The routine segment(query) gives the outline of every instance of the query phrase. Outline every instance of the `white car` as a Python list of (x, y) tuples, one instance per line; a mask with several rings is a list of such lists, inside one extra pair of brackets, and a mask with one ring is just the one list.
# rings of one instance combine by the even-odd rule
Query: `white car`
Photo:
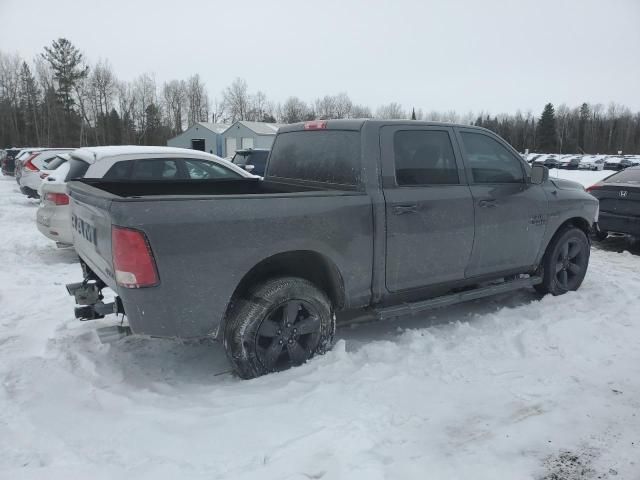
[(56, 241), (59, 246), (72, 244), (72, 227), (68, 193), (66, 182), (72, 179), (83, 178), (102, 178), (106, 180), (119, 181), (135, 180), (140, 181), (165, 181), (258, 178), (239, 167), (217, 156), (194, 150), (170, 147), (140, 146), (109, 146), (81, 148), (59, 156), (53, 163), (55, 170), (42, 172), (45, 179), (40, 189), (42, 201), (37, 213), (37, 224), (39, 231), (52, 240)]
[(72, 151), (74, 149), (38, 149), (29, 153), (25, 156), (21, 154), (21, 158), (16, 160), (16, 179), (20, 187), (21, 192), (31, 198), (38, 197), (38, 190), (42, 182), (41, 174), (41, 170), (50, 169), (48, 165), (58, 155)]
[(578, 169), (583, 170), (587, 170), (600, 171), (604, 169), (604, 160), (605, 156), (599, 155), (586, 155), (582, 157), (578, 166)]

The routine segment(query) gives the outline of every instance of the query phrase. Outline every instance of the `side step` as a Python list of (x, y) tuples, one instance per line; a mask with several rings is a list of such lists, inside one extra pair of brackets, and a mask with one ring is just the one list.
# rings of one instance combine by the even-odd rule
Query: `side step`
[(511, 291), (533, 286), (542, 283), (542, 278), (538, 276), (532, 276), (525, 278), (520, 278), (502, 283), (490, 285), (476, 289), (441, 296), (426, 300), (411, 303), (407, 303), (376, 309), (377, 316), (381, 320), (397, 317), (417, 314), (427, 310), (451, 305)]

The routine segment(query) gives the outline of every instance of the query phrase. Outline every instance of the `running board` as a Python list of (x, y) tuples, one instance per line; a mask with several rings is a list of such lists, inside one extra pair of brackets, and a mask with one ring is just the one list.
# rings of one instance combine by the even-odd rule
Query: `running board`
[(376, 309), (376, 314), (380, 320), (409, 315), (414, 315), (424, 311), (436, 308), (448, 306), (468, 301), (482, 298), (498, 294), (533, 286), (542, 283), (542, 278), (537, 276), (517, 279), (498, 284), (490, 285), (476, 289), (445, 295), (422, 301), (397, 305)]

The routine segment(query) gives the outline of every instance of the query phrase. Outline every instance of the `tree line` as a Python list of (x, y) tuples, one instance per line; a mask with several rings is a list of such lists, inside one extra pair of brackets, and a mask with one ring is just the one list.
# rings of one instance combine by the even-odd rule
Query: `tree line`
[(165, 145), (167, 140), (198, 122), (231, 123), (240, 120), (287, 123), (318, 119), (360, 118), (408, 119), (459, 123), (482, 126), (499, 134), (519, 150), (566, 153), (640, 153), (640, 112), (633, 113), (626, 107), (612, 103), (608, 105), (584, 103), (573, 108), (563, 104), (556, 108), (549, 102), (538, 118), (531, 112), (500, 115), (428, 111), (413, 107), (410, 112), (395, 102), (378, 106), (373, 112), (368, 106), (354, 103), (346, 93), (322, 96), (309, 103), (293, 95), (282, 102), (271, 102), (263, 91), (251, 92), (243, 79), (237, 78), (216, 97), (210, 96), (204, 83), (197, 73), (183, 80), (175, 79), (158, 84), (152, 74), (144, 73), (132, 81), (119, 80), (108, 61), (90, 64), (79, 49), (64, 37), (54, 41), (29, 63), (18, 55), (0, 51), (0, 147), (24, 145), (47, 146), (73, 146), (127, 144)]

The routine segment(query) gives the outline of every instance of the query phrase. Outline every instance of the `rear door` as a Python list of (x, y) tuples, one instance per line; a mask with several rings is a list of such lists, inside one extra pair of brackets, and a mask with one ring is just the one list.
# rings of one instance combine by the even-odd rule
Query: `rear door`
[(456, 129), (463, 154), (475, 210), (475, 238), (471, 258), (465, 276), (471, 277), (526, 268), (535, 263), (543, 239), (548, 212), (548, 203), (542, 186), (529, 183), (528, 170), (520, 156), (495, 136), (475, 129)]
[(423, 287), (444, 282), (463, 279), (473, 246), (474, 228), (473, 202), (461, 160), (454, 151), (452, 129), (448, 127), (436, 127), (396, 125), (381, 127), (381, 148), (383, 175), (383, 190), (386, 206), (386, 286), (389, 291), (394, 292)]

